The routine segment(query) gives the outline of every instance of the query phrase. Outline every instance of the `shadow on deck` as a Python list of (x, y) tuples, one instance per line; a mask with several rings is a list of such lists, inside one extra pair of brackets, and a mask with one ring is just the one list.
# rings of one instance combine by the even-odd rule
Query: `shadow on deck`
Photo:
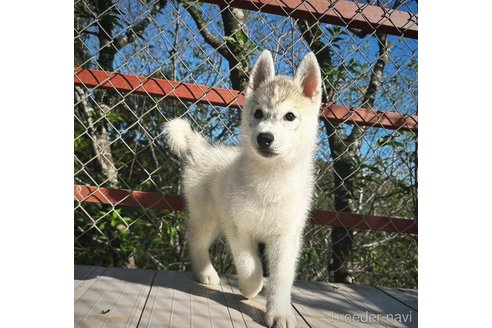
[[(239, 293), (236, 276), (222, 276), (220, 285), (212, 286), (203, 285), (195, 282), (190, 272), (162, 271), (96, 267), (75, 265), (74, 295), (75, 327), (203, 327), (266, 327), (263, 318), (266, 304), (265, 289), (254, 299), (248, 300)], [(368, 286), (295, 281), (292, 293), (292, 304), (297, 321), (297, 327), (418, 327), (418, 319), (417, 290), (392, 289)]]

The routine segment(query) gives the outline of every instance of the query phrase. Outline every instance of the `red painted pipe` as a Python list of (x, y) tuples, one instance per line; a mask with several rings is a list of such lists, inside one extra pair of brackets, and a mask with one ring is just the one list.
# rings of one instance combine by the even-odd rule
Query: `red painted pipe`
[[(164, 96), (170, 98), (235, 108), (241, 108), (244, 103), (244, 97), (239, 91), (181, 82), (104, 71), (79, 68), (75, 68), (74, 84), (92, 88), (96, 88), (119, 91), (125, 93), (130, 93), (154, 96)], [(321, 110), (320, 118), (337, 123), (341, 122), (366, 126), (398, 130), (417, 131), (418, 127), (418, 117), (413, 115), (404, 115), (392, 112), (378, 111), (370, 109), (349, 107), (335, 104), (331, 105), (323, 104)]]
[[(173, 195), (165, 195), (158, 193), (106, 188), (93, 186), (74, 185), (74, 200), (81, 202), (85, 202), (105, 204), (116, 206), (124, 206), (140, 208), (156, 209), (181, 211), (185, 209), (185, 202), (181, 196)], [(315, 210), (311, 214), (311, 223), (316, 224), (350, 228), (354, 229), (392, 232), (414, 234), (418, 234), (418, 227), (416, 221), (408, 219), (363, 215), (350, 213)]]

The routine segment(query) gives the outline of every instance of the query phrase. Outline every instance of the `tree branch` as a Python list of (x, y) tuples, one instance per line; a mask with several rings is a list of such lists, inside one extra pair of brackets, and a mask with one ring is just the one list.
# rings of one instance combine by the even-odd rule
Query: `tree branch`
[(154, 17), (164, 8), (167, 3), (167, 0), (160, 0), (155, 3), (147, 16), (141, 21), (137, 24), (133, 25), (133, 27), (129, 29), (124, 35), (114, 41), (116, 48), (120, 49), (132, 42), (135, 41), (136, 37), (141, 37), (143, 33), (148, 26), (152, 22)]
[(362, 30), (354, 28), (348, 28), (349, 31), (356, 36), (361, 39), (369, 35), (369, 32)]
[[(372, 32), (365, 31), (360, 29), (352, 28), (348, 28), (349, 31), (356, 36), (361, 39), (365, 37), (371, 33)], [(401, 0), (396, 0), (391, 9), (394, 10), (398, 8), (400, 6)], [(378, 0), (378, 4), (377, 5), (381, 7)], [(385, 8), (383, 7), (382, 7), (383, 9)]]
[[(389, 52), (390, 48), (386, 34), (376, 33), (379, 49), (379, 53), (378, 58), (373, 68), (368, 86), (362, 102), (361, 107), (368, 108), (373, 107), (377, 90), (381, 84), (382, 77), (385, 65), (389, 58)], [(365, 127), (354, 126), (350, 134), (347, 138), (346, 141), (350, 148), (354, 149), (358, 148), (358, 141), (366, 129)], [(357, 36), (361, 38), (364, 37), (369, 34), (359, 30), (349, 29), (349, 30)], [(396, 9), (400, 4), (401, 0), (396, 0), (392, 9)]]
[(188, 12), (194, 21), (200, 33), (206, 42), (220, 53), (224, 58), (229, 59), (231, 55), (225, 46), (225, 42), (222, 42), (221, 39), (210, 32), (207, 26), (207, 21), (204, 20), (199, 10), (193, 6), (193, 5), (182, 0), (178, 0)]
[[(378, 42), (379, 48), (379, 52), (378, 57), (373, 67), (370, 79), (365, 93), (362, 102), (361, 107), (371, 109), (374, 105), (375, 99), (377, 91), (381, 84), (384, 68), (389, 58), (390, 46), (386, 34), (378, 33), (376, 35)], [(358, 141), (363, 134), (366, 128), (364, 127), (354, 126), (350, 134), (347, 138), (346, 141), (349, 146), (356, 148), (358, 144)]]

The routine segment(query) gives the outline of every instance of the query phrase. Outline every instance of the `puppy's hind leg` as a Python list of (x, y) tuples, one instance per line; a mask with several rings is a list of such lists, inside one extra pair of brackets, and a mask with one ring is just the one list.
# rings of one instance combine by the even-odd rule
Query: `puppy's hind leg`
[(219, 233), (219, 229), (217, 220), (210, 220), (206, 217), (199, 217), (195, 214), (190, 214), (187, 227), (187, 239), (190, 252), (192, 270), (200, 283), (207, 284), (218, 284), (220, 281), (219, 277), (210, 260), (209, 253), (209, 248)]
[(263, 286), (263, 274), (262, 267), (257, 248), (257, 243), (252, 240), (246, 235), (238, 236), (239, 235), (228, 236), (229, 244), (233, 255), (234, 261), (239, 278), (239, 289), (244, 296), (248, 298), (253, 298), (260, 292)]

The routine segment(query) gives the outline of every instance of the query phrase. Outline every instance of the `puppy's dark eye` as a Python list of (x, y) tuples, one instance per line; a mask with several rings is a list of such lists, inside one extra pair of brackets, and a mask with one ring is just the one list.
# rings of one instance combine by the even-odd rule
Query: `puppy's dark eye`
[(289, 121), (293, 121), (297, 118), (296, 117), (292, 112), (288, 112), (284, 117), (284, 119), (285, 119)]
[(261, 109), (257, 109), (254, 114), (254, 116), (256, 119), (260, 119), (263, 118), (264, 115)]

